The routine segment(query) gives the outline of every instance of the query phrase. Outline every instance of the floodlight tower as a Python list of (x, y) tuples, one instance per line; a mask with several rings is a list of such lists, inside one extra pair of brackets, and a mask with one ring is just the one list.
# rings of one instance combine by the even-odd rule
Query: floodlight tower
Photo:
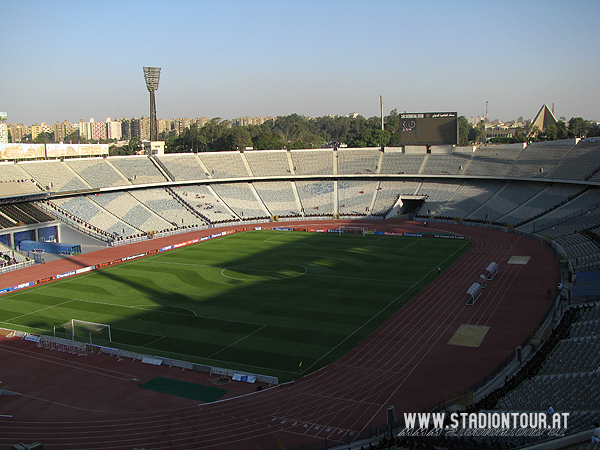
[(158, 88), (161, 68), (155, 67), (143, 67), (144, 72), (144, 76), (147, 88), (150, 94), (150, 141), (156, 141), (157, 139), (156, 107), (155, 100), (155, 92)]

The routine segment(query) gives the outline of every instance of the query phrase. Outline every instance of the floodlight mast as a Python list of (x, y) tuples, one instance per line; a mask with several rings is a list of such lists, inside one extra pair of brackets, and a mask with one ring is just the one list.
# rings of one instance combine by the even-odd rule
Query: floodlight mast
[(155, 67), (143, 67), (144, 72), (144, 76), (146, 83), (147, 88), (150, 94), (150, 141), (156, 141), (157, 139), (156, 107), (155, 100), (155, 92), (158, 88), (161, 68)]

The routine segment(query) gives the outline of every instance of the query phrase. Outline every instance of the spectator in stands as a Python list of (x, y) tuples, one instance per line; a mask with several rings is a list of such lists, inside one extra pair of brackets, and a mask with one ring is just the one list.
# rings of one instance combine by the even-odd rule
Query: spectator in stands
[(600, 423), (596, 422), (594, 422), (594, 431), (591, 440), (592, 443), (596, 444), (600, 443)]

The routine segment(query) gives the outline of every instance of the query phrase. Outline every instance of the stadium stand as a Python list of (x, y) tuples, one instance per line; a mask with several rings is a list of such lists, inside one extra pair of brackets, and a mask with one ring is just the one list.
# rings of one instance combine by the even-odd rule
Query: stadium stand
[[(416, 195), (423, 195), (427, 198), (423, 209), (427, 209), (426, 216), (435, 216), (440, 209), (450, 200), (460, 187), (460, 182), (440, 180), (441, 181), (425, 181), (420, 187)], [(424, 210), (423, 213), (425, 215)]]
[(297, 190), (302, 206), (302, 210), (305, 216), (333, 215), (334, 211), (334, 181), (295, 181)]
[(422, 183), (416, 181), (402, 180), (400, 181), (380, 181), (372, 213), (375, 216), (383, 216), (388, 214), (391, 208), (393, 208), (400, 196), (411, 197), (415, 195)]
[(107, 241), (115, 238), (120, 239), (141, 235), (141, 230), (132, 227), (112, 214), (108, 212), (87, 197), (83, 196), (75, 196), (77, 197), (53, 199), (50, 203), (52, 205), (58, 219), (66, 221), (68, 224), (73, 225), (80, 229), (82, 227), (91, 231), (101, 239)]
[(270, 215), (262, 203), (257, 198), (253, 191), (251, 183), (223, 183), (211, 185), (212, 188), (223, 202), (229, 206), (229, 209), (233, 210), (236, 216), (241, 219), (250, 218), (268, 218)]
[(466, 217), (469, 219), (484, 221), (495, 222), (538, 194), (545, 187), (535, 183), (524, 183), (515, 182), (511, 183), (505, 183), (502, 188), (498, 189), (482, 206)]
[(380, 173), (385, 174), (419, 174), (425, 158), (426, 154), (406, 154), (399, 152), (384, 152)]
[(161, 183), (169, 180), (161, 172), (148, 156), (125, 156), (123, 157), (111, 158), (108, 160), (132, 185), (140, 184)]
[(289, 176), (291, 172), (287, 152), (278, 150), (265, 150), (261, 151), (245, 151), (243, 154), (247, 161), (251, 170), (252, 174), (256, 177), (283, 176)]
[(197, 155), (200, 160), (207, 169), (211, 177), (212, 178), (221, 179), (245, 177), (251, 176), (242, 158), (242, 154), (238, 152), (204, 152)]
[(73, 169), (63, 162), (54, 160), (39, 162), (30, 162), (20, 163), (21, 167), (46, 190), (52, 192), (66, 192), (90, 189), (92, 187), (84, 181)]
[(443, 174), (453, 174), (457, 175), (462, 173), (470, 159), (460, 154), (456, 154), (428, 154), (423, 169), (421, 173), (426, 174), (434, 174), (438, 175)]
[(379, 163), (382, 153), (379, 149), (342, 149), (337, 149), (337, 174), (373, 174), (379, 172)]
[(483, 204), (491, 198), (503, 185), (501, 181), (467, 180), (461, 184), (459, 189), (455, 192), (451, 202), (446, 203), (443, 207), (438, 210), (436, 216), (452, 218), (459, 217), (466, 217), (475, 211)]
[(157, 188), (151, 189), (137, 189), (130, 192), (132, 196), (150, 210), (158, 215), (169, 224), (165, 228), (154, 231), (162, 231), (167, 229), (178, 228), (185, 228), (201, 226), (206, 224), (206, 222), (183, 206), (182, 202), (170, 194), (166, 189)]
[(95, 188), (130, 185), (131, 183), (120, 173), (104, 158), (85, 158), (81, 159), (66, 159), (63, 163), (67, 165), (91, 186)]
[(371, 210), (371, 206), (373, 202), (373, 194), (376, 193), (378, 181), (338, 180), (338, 207), (340, 216), (359, 216), (369, 214)]
[(291, 150), (290, 152), (293, 164), (293, 170), (296, 175), (334, 175), (333, 157), (333, 153), (331, 149), (324, 149), (322, 150)]
[(141, 203), (129, 192), (108, 192), (106, 193), (90, 195), (87, 197), (115, 216), (120, 218), (125, 222), (135, 228), (145, 232), (152, 231), (157, 231), (172, 228), (173, 224), (167, 221)]
[(211, 188), (210, 186), (202, 185), (195, 186), (191, 185), (189, 186), (173, 188), (173, 191), (189, 205), (202, 217), (209, 223), (221, 223), (231, 221), (236, 218), (232, 211), (228, 208)]
[(470, 161), (464, 169), (464, 174), (472, 176), (505, 176), (509, 169), (521, 152), (523, 152), (523, 144), (513, 144), (509, 145), (504, 145), (481, 147), (476, 150), (473, 154)]
[(168, 154), (156, 156), (156, 160), (167, 174), (173, 181), (200, 180), (209, 178), (209, 176), (205, 169), (200, 164), (200, 162), (196, 155), (192, 153), (185, 153), (181, 154)]
[(574, 146), (575, 142), (572, 140), (564, 140), (540, 143), (533, 143), (526, 147), (517, 157), (505, 175), (512, 177), (546, 177)]
[(578, 180), (586, 180), (592, 177), (596, 172), (600, 166), (600, 152), (597, 151), (600, 147), (600, 140), (596, 138), (582, 140), (568, 152), (549, 174), (553, 179)]
[[(48, 192), (50, 200), (33, 203), (16, 196), (14, 202), (0, 205), (0, 227), (9, 228), (57, 220), (109, 243), (160, 232), (249, 220), (271, 220), (275, 217), (362, 216), (377, 218), (402, 211), (402, 205), (414, 200), (421, 205), (418, 220), (453, 220), (487, 226), (486, 222), (557, 245), (558, 260), (567, 259), (573, 274), (600, 269), (600, 141), (589, 139), (579, 141), (564, 141), (472, 148), (466, 147), (449, 154), (414, 154), (376, 149), (355, 149), (285, 150), (143, 156), (55, 160), (0, 164), (0, 183), (21, 183), (32, 193)], [(549, 404), (572, 414), (573, 431), (588, 429), (592, 420), (599, 420), (595, 393), (600, 386), (600, 307), (594, 304), (568, 309), (547, 339), (541, 339), (526, 364), (498, 390), (473, 405), (469, 411), (537, 411)], [(9, 265), (34, 264), (10, 249), (0, 247), (0, 271)], [(425, 439), (416, 438), (394, 442), (397, 448), (426, 443)], [(442, 438), (428, 442), (436, 448), (460, 448)], [(470, 443), (469, 448), (493, 448), (493, 441)], [(505, 441), (508, 448), (530, 442), (517, 438)]]
[(254, 182), (253, 186), (271, 214), (282, 218), (287, 217), (295, 217), (300, 216), (300, 208), (295, 196), (293, 183), (289, 181), (272, 181), (268, 182)]

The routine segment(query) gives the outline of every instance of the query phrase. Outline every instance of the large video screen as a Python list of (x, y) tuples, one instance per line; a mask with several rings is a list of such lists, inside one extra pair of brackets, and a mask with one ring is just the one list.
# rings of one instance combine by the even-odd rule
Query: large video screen
[(458, 117), (456, 112), (430, 112), (428, 113), (403, 113), (399, 115), (400, 125), (400, 145), (439, 145), (458, 144)]

